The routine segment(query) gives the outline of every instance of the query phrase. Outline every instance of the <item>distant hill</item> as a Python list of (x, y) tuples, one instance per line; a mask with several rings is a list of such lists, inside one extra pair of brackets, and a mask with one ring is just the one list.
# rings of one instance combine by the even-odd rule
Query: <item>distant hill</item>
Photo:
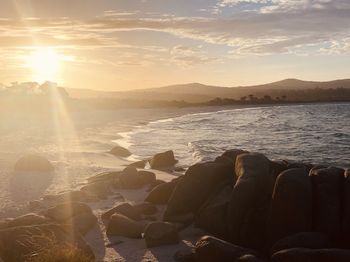
[(318, 88), (323, 89), (346, 88), (350, 88), (350, 79), (346, 79), (323, 82), (313, 81), (306, 81), (295, 79), (287, 79), (266, 84), (250, 86), (230, 87), (226, 87), (206, 85), (198, 83), (194, 83), (174, 85), (156, 88), (152, 88), (136, 90), (108, 92), (85, 89), (76, 89), (68, 88), (66, 89), (70, 96), (74, 98), (113, 98), (122, 99), (170, 101), (174, 100), (190, 102), (202, 102), (210, 100), (217, 97), (239, 99), (243, 96), (247, 96), (251, 94), (258, 96), (270, 95), (273, 96), (280, 96), (293, 94), (293, 91), (300, 91)]

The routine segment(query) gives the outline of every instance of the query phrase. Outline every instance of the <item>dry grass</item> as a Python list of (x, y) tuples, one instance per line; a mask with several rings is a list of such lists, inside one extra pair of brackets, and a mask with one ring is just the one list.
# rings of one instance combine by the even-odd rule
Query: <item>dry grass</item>
[(27, 259), (26, 262), (93, 262), (94, 260), (86, 255), (80, 250), (76, 248), (72, 247), (68, 247), (56, 246), (41, 252)]

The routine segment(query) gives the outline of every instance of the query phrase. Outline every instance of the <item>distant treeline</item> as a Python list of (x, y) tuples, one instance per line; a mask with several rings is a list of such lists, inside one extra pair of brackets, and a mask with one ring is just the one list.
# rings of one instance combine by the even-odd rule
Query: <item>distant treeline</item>
[(320, 89), (320, 88), (301, 90), (272, 90), (263, 95), (250, 94), (237, 99), (220, 97), (204, 102), (196, 103), (192, 103), (184, 101), (179, 101), (175, 100), (171, 101), (153, 101), (145, 100), (145, 101), (129, 99), (113, 99), (115, 98), (107, 99), (89, 99), (85, 100), (86, 103), (96, 108), (103, 109), (108, 109), (125, 108), (129, 107), (133, 108), (170, 107), (183, 107), (206, 106), (238, 105), (272, 104), (297, 103), (335, 102), (350, 102), (350, 88), (343, 88), (330, 89)]

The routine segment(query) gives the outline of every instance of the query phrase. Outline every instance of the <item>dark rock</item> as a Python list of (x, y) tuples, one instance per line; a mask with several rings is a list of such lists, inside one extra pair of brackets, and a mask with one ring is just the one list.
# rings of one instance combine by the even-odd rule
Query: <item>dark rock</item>
[(280, 251), (274, 254), (271, 261), (276, 262), (336, 262), (346, 262), (350, 261), (350, 250), (338, 249), (316, 249), (298, 248), (289, 249)]
[(342, 195), (344, 183), (344, 170), (339, 168), (331, 167), (327, 168), (314, 169), (310, 174), (313, 188), (313, 231), (322, 232), (330, 235), (331, 236), (335, 236), (339, 234), (341, 230), (342, 202)]
[(120, 146), (116, 146), (110, 150), (109, 153), (116, 156), (121, 157), (127, 157), (131, 155), (131, 152), (127, 149)]
[(178, 262), (196, 262), (195, 257), (195, 255), (194, 250), (190, 249), (185, 249), (181, 250), (178, 250), (174, 255), (174, 260)]
[(92, 258), (94, 257), (92, 250), (79, 234), (79, 233), (65, 230), (67, 228), (52, 224), (44, 224), (42, 225), (22, 226), (9, 228), (0, 231), (0, 257), (6, 262), (11, 262), (26, 261), (27, 258), (32, 256), (43, 250), (46, 250), (56, 246), (68, 247), (73, 246), (80, 250), (85, 254)]
[(54, 169), (53, 165), (45, 158), (41, 156), (37, 155), (26, 155), (18, 160), (15, 165), (14, 170), (17, 172), (52, 172)]
[(282, 250), (294, 248), (300, 248), (319, 249), (323, 249), (330, 248), (332, 244), (328, 236), (322, 233), (316, 232), (302, 232), (300, 233), (296, 233), (298, 234), (288, 236), (276, 242), (271, 249), (270, 254), (273, 255), (273, 254)]
[(97, 219), (89, 206), (83, 203), (77, 202), (65, 202), (54, 207), (50, 208), (43, 212), (44, 215), (60, 224), (68, 224), (77, 229), (83, 234), (87, 233), (96, 223)]
[(119, 176), (124, 172), (122, 171), (115, 171), (113, 172), (106, 172), (98, 174), (88, 178), (87, 181), (90, 183), (98, 182), (103, 181), (107, 182), (113, 185), (115, 180), (119, 180)]
[(175, 188), (180, 180), (174, 180), (174, 181), (163, 183), (160, 184), (153, 189), (148, 195), (145, 200), (145, 202), (149, 202), (155, 204), (167, 204)]
[(108, 196), (108, 195), (112, 193), (112, 187), (111, 189), (112, 184), (108, 181), (98, 181), (96, 182), (90, 183), (82, 187), (81, 190), (82, 194), (91, 194), (96, 196), (100, 198), (104, 198)]
[(120, 236), (132, 238), (141, 238), (142, 232), (143, 234), (144, 225), (123, 215), (119, 214), (115, 214), (111, 216), (111, 217), (107, 227), (106, 234), (110, 236)]
[(309, 163), (297, 162), (289, 161), (287, 165), (287, 169), (290, 169), (301, 168), (305, 169), (306, 172), (309, 172), (313, 167), (313, 165)]
[[(217, 238), (209, 236), (205, 236), (198, 240), (195, 246), (195, 255), (196, 261), (205, 262), (209, 262), (218, 261), (222, 262), (243, 261), (254, 261), (253, 258), (255, 258), (255, 261), (259, 261), (256, 253), (252, 250), (235, 245)], [(244, 256), (248, 256), (245, 260), (239, 260), (240, 258), (244, 259)], [(250, 260), (246, 260), (249, 258)]]
[(235, 169), (235, 165), (237, 156), (241, 154), (248, 153), (248, 152), (243, 150), (237, 149), (232, 149), (226, 151), (220, 156), (215, 159), (215, 162), (220, 162), (225, 163), (231, 165), (231, 166), (233, 170)]
[(226, 185), (224, 188), (220, 188), (219, 192), (216, 192), (216, 195), (208, 200), (200, 209), (195, 219), (195, 225), (202, 229), (213, 235), (222, 239), (228, 239), (228, 230), (227, 223), (228, 225), (227, 216), (228, 207), (232, 192), (232, 188), (230, 185)]
[(122, 203), (118, 205), (105, 212), (101, 215), (101, 218), (104, 220), (109, 220), (113, 214), (117, 213), (125, 216), (131, 219), (135, 220), (139, 220), (141, 219), (140, 212), (133, 206), (128, 203)]
[(269, 244), (272, 245), (280, 239), (301, 232), (307, 232), (312, 231), (312, 187), (310, 178), (304, 168), (296, 168), (292, 169), (289, 169), (281, 173), (278, 177), (275, 184), (272, 200), (269, 223)]
[(158, 209), (154, 204), (146, 202), (145, 202), (138, 204), (134, 205), (134, 207), (140, 214), (147, 215), (153, 215), (157, 213), (158, 211)]
[(127, 189), (134, 189), (139, 188), (143, 185), (141, 180), (140, 179), (138, 171), (135, 167), (134, 167), (129, 166), (125, 168), (119, 178), (121, 185), (122, 188)]
[(247, 154), (241, 154), (237, 156), (235, 167), (235, 172), (238, 177), (238, 179), (233, 189), (228, 211), (228, 223), (231, 242), (240, 245), (256, 249), (261, 247), (265, 244), (266, 236), (266, 227), (271, 198), (274, 179), (273, 175), (270, 171), (270, 162), (264, 155), (255, 153), (251, 153)]
[(342, 230), (343, 234), (342, 235), (342, 239), (341, 243), (343, 243), (343, 247), (346, 248), (350, 249), (350, 169), (347, 169), (344, 174), (345, 179), (344, 183), (343, 204), (343, 211)]
[(146, 160), (141, 160), (136, 162), (135, 162), (128, 165), (129, 166), (130, 166), (143, 169), (143, 167), (144, 169), (148, 161)]
[(177, 160), (175, 160), (174, 153), (172, 150), (168, 151), (154, 155), (150, 162), (150, 165), (152, 169), (154, 169), (165, 168), (174, 166), (177, 162)]
[(189, 168), (186, 173), (178, 183), (169, 200), (164, 216), (165, 221), (175, 221), (173, 218), (184, 215), (191, 214), (189, 213), (195, 214), (198, 210), (217, 188), (223, 184), (231, 184), (233, 179), (233, 171), (230, 165), (224, 163), (210, 162), (193, 165)]
[(138, 171), (139, 179), (141, 184), (151, 184), (155, 182), (156, 180), (156, 175), (152, 172), (143, 170), (139, 170), (141, 171)]
[(147, 193), (148, 192), (152, 191), (155, 187), (161, 184), (167, 183), (166, 182), (162, 180), (156, 179), (156, 181), (154, 181), (154, 182), (150, 184), (149, 188), (147, 189)]
[(170, 223), (164, 222), (153, 222), (155, 223), (151, 223), (146, 227), (144, 235), (145, 241), (148, 248), (165, 245), (171, 245), (176, 244), (180, 241), (178, 233), (176, 226)]
[(282, 160), (274, 160), (272, 161), (271, 162), (271, 171), (273, 175), (274, 179), (275, 180), (276, 180), (279, 174), (288, 169), (288, 163), (286, 161)]

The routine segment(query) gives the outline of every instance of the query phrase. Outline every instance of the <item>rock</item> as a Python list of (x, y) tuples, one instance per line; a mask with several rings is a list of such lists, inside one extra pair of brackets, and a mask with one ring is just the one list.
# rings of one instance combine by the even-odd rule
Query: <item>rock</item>
[(155, 204), (167, 204), (175, 188), (180, 180), (172, 180), (174, 181), (159, 184), (159, 185), (154, 188), (153, 189), (148, 195), (145, 200), (145, 202), (149, 202)]
[(166, 168), (174, 166), (177, 162), (177, 160), (175, 160), (174, 153), (172, 150), (168, 151), (154, 155), (150, 162), (150, 165), (152, 169)]
[(50, 208), (43, 212), (44, 215), (60, 224), (68, 224), (77, 229), (83, 234), (87, 233), (96, 223), (97, 219), (89, 206), (83, 203), (77, 202), (65, 202), (54, 207)]
[(12, 227), (27, 226), (45, 224), (52, 223), (52, 221), (46, 217), (35, 214), (28, 214), (21, 216), (11, 219), (5, 220), (0, 227), (0, 229), (8, 228)]
[(306, 172), (309, 172), (313, 167), (313, 165), (309, 163), (299, 162), (288, 161), (287, 164), (287, 169), (304, 168)]
[(148, 161), (146, 160), (140, 160), (142, 161), (137, 161), (128, 165), (129, 166), (130, 166), (143, 169), (143, 167), (144, 169)]
[(139, 210), (138, 210), (133, 206), (128, 203), (122, 203), (118, 205), (103, 213), (101, 217), (104, 220), (109, 220), (112, 215), (116, 213), (123, 215), (131, 219), (136, 220), (140, 220), (141, 218)]
[(156, 214), (158, 211), (158, 209), (154, 204), (146, 202), (145, 202), (138, 204), (134, 205), (134, 207), (140, 214), (147, 215), (147, 216)]
[(87, 179), (88, 183), (100, 182), (102, 181), (107, 182), (111, 185), (110, 186), (114, 185), (115, 181), (118, 180), (119, 180), (119, 176), (124, 172), (122, 171), (115, 171), (113, 172), (108, 172), (100, 173), (91, 177), (90, 177)]
[(155, 187), (161, 184), (167, 183), (166, 182), (162, 180), (156, 179), (156, 181), (154, 181), (154, 182), (150, 184), (149, 188), (147, 189), (147, 193), (148, 192), (152, 191)]
[(67, 247), (74, 246), (85, 254), (92, 258), (94, 257), (92, 250), (79, 234), (80, 233), (68, 231), (64, 228), (58, 225), (50, 224), (44, 224), (42, 225), (22, 226), (9, 228), (0, 231), (0, 257), (6, 262), (11, 262), (26, 261), (26, 258), (38, 253), (40, 251), (49, 249), (56, 246)]
[(26, 155), (19, 159), (16, 163), (14, 169), (17, 172), (52, 172), (54, 169), (53, 165), (45, 158), (41, 156), (37, 155)]
[(152, 172), (143, 170), (142, 170), (138, 171), (138, 172), (140, 183), (144, 185), (145, 184), (151, 184), (155, 183), (156, 179), (156, 175)]
[(270, 162), (264, 155), (256, 153), (251, 153), (247, 154), (239, 154), (236, 160), (235, 171), (238, 179), (233, 189), (228, 211), (228, 225), (231, 243), (255, 249), (261, 248), (265, 244), (266, 236), (266, 227), (270, 204), (274, 180), (273, 175), (270, 171)]
[(135, 167), (133, 167), (129, 166), (125, 168), (119, 178), (120, 182), (122, 188), (127, 189), (135, 189), (140, 188), (143, 184), (140, 178), (138, 171)]
[(144, 236), (146, 242), (146, 246), (149, 248), (158, 246), (167, 245), (172, 245), (176, 244), (180, 241), (178, 233), (175, 225), (170, 223), (164, 222), (153, 222), (155, 223), (151, 223), (146, 227), (145, 231)]
[[(233, 170), (235, 169), (235, 165), (237, 156), (241, 154), (248, 153), (248, 152), (243, 150), (237, 149), (232, 149), (226, 151), (220, 156), (215, 159), (215, 162), (220, 162), (224, 163), (229, 164), (231, 165)], [(236, 182), (235, 180), (234, 183)]]
[(233, 179), (234, 173), (230, 165), (223, 163), (211, 162), (207, 162), (194, 165), (189, 168), (186, 173), (178, 183), (169, 200), (164, 216), (164, 220), (174, 222), (176, 221), (175, 217), (191, 214), (195, 214), (198, 210), (217, 188), (223, 184), (231, 184)]
[(336, 262), (346, 262), (350, 261), (350, 250), (338, 249), (316, 249), (298, 248), (289, 249), (280, 251), (276, 253), (272, 256), (272, 262)]
[(142, 232), (143, 234), (144, 225), (133, 220), (123, 215), (119, 214), (115, 214), (113, 215), (112, 215), (109, 222), (107, 226), (106, 234), (110, 236), (121, 236), (131, 238), (141, 238)]
[(322, 232), (332, 236), (338, 236), (341, 230), (342, 208), (342, 195), (344, 183), (344, 170), (339, 168), (331, 167), (327, 168), (314, 169), (310, 173), (313, 189), (313, 231)]
[(344, 174), (345, 179), (344, 183), (343, 204), (343, 211), (342, 230), (343, 234), (342, 235), (342, 239), (341, 243), (344, 243), (342, 247), (350, 249), (350, 169), (347, 169)]
[(312, 231), (312, 187), (310, 178), (304, 168), (295, 168), (293, 169), (289, 169), (281, 173), (277, 178), (272, 198), (270, 216), (268, 224), (269, 240), (269, 244), (272, 245), (280, 239), (301, 232), (307, 232)]
[[(242, 261), (259, 261), (257, 254), (252, 250), (235, 245), (217, 238), (209, 236), (205, 236), (198, 240), (195, 246), (195, 255), (196, 261), (204, 262), (208, 262), (217, 261), (223, 262)], [(244, 256), (250, 256), (245, 258), (246, 260), (239, 260), (244, 258)], [(252, 260), (247, 260), (247, 258), (251, 259)]]
[(228, 225), (227, 216), (228, 207), (232, 192), (232, 188), (230, 185), (226, 185), (224, 188), (220, 188), (219, 192), (216, 192), (215, 196), (207, 201), (200, 209), (195, 219), (195, 225), (200, 228), (217, 237), (223, 239), (228, 239), (228, 230), (227, 223)]
[(120, 157), (127, 157), (131, 155), (131, 152), (127, 149), (117, 145), (118, 146), (116, 146), (109, 151), (110, 154)]
[(286, 161), (282, 160), (274, 160), (272, 161), (271, 162), (271, 171), (273, 175), (274, 179), (275, 180), (276, 180), (279, 174), (288, 169), (288, 163)]
[(104, 198), (105, 198), (112, 193), (111, 183), (107, 181), (95, 181), (97, 182), (90, 183), (86, 185), (81, 188), (82, 195), (85, 194), (91, 194), (103, 199)]
[(194, 250), (188, 248), (188, 249), (179, 250), (175, 253), (173, 257), (175, 261), (180, 262), (196, 262), (195, 257), (195, 255)]
[(303, 232), (292, 235), (291, 235), (281, 239), (275, 243), (271, 249), (270, 254), (273, 255), (273, 254), (282, 250), (294, 248), (300, 248), (319, 249), (323, 249), (330, 248), (332, 244), (328, 236), (322, 233), (316, 232)]

